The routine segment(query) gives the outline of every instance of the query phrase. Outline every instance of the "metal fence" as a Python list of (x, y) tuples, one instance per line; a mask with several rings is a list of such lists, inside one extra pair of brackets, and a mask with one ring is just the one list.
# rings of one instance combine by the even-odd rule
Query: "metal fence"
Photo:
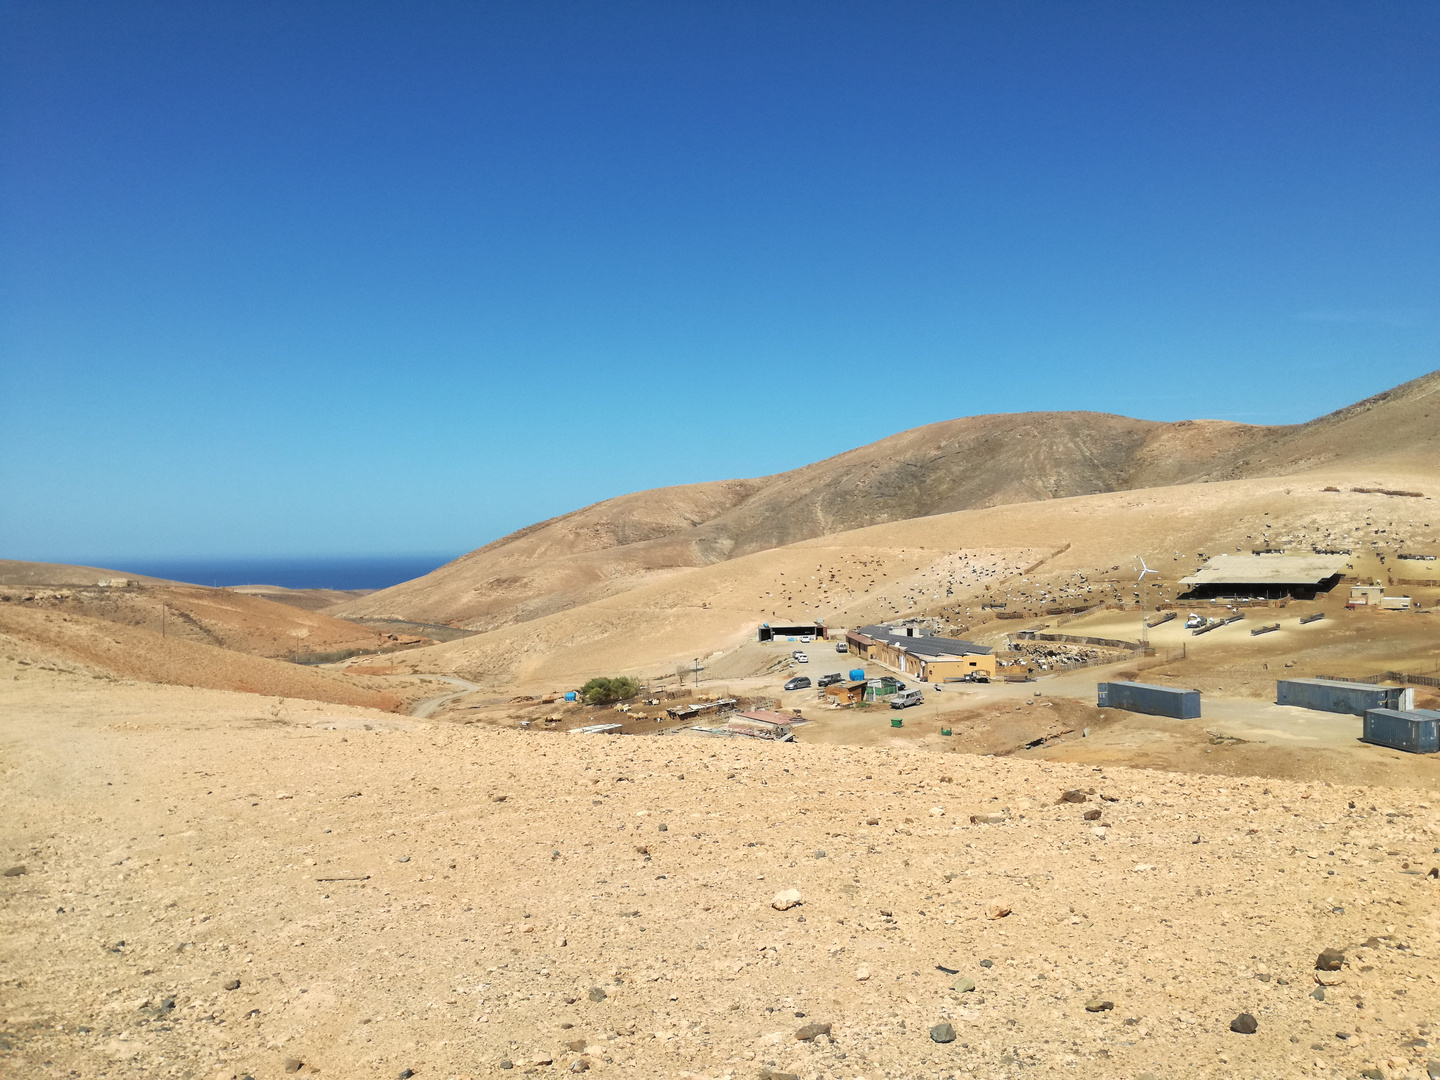
[(1383, 682), (1394, 682), (1429, 687), (1440, 687), (1440, 677), (1404, 673), (1392, 671), (1387, 671), (1372, 675), (1355, 677), (1332, 675), (1319, 675), (1315, 678), (1339, 681), (1345, 681), (1370, 684), (1377, 684)]

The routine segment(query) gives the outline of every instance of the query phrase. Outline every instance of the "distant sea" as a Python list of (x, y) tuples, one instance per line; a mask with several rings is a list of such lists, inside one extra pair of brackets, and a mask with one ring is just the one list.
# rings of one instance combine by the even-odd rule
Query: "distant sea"
[(274, 585), (295, 589), (322, 588), (341, 590), (380, 589), (421, 576), (452, 560), (455, 556), (437, 555), (416, 556), (217, 559), (94, 559), (83, 563), (137, 574), (208, 586)]

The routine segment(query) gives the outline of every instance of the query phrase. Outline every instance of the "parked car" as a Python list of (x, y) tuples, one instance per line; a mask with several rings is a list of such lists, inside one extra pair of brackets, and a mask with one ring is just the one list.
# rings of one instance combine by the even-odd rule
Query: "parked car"
[(848, 643), (844, 641), (836, 642), (835, 651), (840, 654), (844, 654), (848, 653)]
[(809, 688), (813, 685), (810, 678), (803, 676), (797, 676), (787, 681), (784, 685), (784, 689), (788, 691)]
[(813, 635), (802, 635), (800, 639), (802, 643), (811, 643), (814, 639)]
[(800, 663), (808, 663), (809, 661), (808, 655), (802, 651), (796, 651), (792, 653), (793, 659)]
[(841, 673), (832, 673), (823, 676), (818, 680), (817, 687), (824, 688), (842, 682), (844, 677)]
[(902, 691), (892, 696), (890, 703), (891, 709), (901, 709), (923, 703), (923, 693), (917, 689)]

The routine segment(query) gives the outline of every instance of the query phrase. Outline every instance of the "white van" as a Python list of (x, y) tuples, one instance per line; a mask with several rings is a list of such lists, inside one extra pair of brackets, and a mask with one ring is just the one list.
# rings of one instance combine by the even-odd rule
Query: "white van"
[(902, 691), (892, 696), (890, 703), (891, 709), (899, 709), (922, 704), (924, 699), (922, 692), (918, 689)]

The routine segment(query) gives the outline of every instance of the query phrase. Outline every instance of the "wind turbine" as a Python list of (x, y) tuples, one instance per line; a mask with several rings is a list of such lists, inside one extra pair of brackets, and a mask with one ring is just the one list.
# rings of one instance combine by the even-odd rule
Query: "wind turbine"
[(1143, 586), (1146, 574), (1160, 575), (1158, 571), (1148, 567), (1143, 558), (1137, 555), (1136, 557), (1140, 564), (1141, 568), (1137, 581), (1137, 590), (1140, 595), (1142, 610), (1142, 624), (1140, 638), (1140, 642), (1142, 646), (1148, 647), (1148, 613)]

